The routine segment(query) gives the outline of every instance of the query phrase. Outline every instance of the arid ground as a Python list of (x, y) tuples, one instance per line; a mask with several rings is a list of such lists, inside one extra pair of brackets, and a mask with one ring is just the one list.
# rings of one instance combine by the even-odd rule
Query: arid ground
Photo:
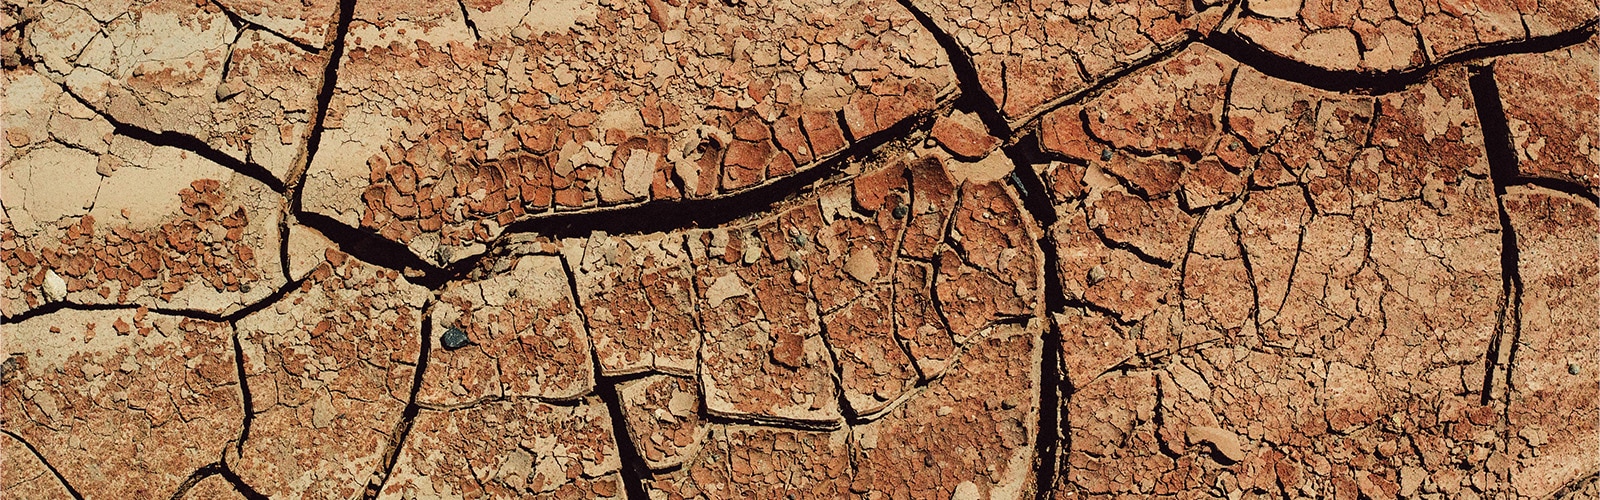
[(6, 0), (0, 8), (0, 279), (0, 340), (0, 498), (863, 498), (1600, 499), (1600, 3), (1593, 0), (181, 0)]

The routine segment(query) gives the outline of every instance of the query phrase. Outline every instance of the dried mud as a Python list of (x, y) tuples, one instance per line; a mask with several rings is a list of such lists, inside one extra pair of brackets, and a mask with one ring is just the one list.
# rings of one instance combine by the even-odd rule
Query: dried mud
[(1252, 0), (1026, 3), (983, 0), (716, 1), (472, 0), (418, 4), (385, 0), (21, 1), (0, 6), (0, 280), (4, 360), (0, 373), (0, 496), (19, 498), (1035, 498), (1597, 499), (1600, 450), (1600, 4), (1585, 0), (1529, 2)]

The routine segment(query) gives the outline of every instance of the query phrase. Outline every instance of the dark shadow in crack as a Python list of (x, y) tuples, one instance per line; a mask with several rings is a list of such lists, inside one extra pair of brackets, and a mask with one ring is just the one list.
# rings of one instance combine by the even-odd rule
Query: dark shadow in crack
[[(651, 476), (651, 471), (628, 434), (621, 400), (616, 388), (616, 384), (632, 379), (638, 379), (641, 375), (614, 377), (596, 376), (596, 394), (604, 403), (609, 413), (613, 438), (616, 443), (621, 463), (620, 474), (626, 495), (629, 500), (644, 500), (650, 498), (643, 487), (644, 479)], [(595, 374), (599, 374), (601, 369), (598, 358), (593, 358)]]
[(200, 482), (214, 476), (219, 477), (226, 481), (243, 497), (249, 500), (264, 500), (268, 497), (258, 492), (245, 483), (222, 462), (217, 462), (205, 466), (198, 469), (186, 479), (174, 493), (171, 500), (179, 500), (185, 497), (192, 488)]
[(94, 110), (96, 114), (112, 125), (114, 133), (157, 146), (172, 147), (196, 154), (223, 167), (260, 182), (275, 192), (281, 193), (285, 192), (285, 185), (263, 166), (239, 160), (217, 149), (195, 136), (173, 131), (164, 131), (158, 132), (119, 121), (114, 116), (103, 112), (69, 89), (64, 89), (66, 94), (76, 100), (87, 109)]
[(266, 500), (270, 497), (260, 493), (246, 483), (235, 473), (230, 469), (224, 467), (218, 474), (230, 483), (240, 495), (249, 500)]
[(339, 0), (338, 17), (333, 41), (326, 48), (329, 59), (323, 73), (322, 87), (318, 92), (304, 148), (291, 170), (286, 176), (288, 187), (291, 192), (291, 213), (300, 214), (300, 202), (298, 194), (306, 173), (319, 148), (325, 128), (325, 122), (338, 81), (338, 68), (343, 56), (347, 37), (353, 18), (356, 0)]
[[(456, 265), (448, 269), (438, 267), (418, 257), (404, 244), (384, 238), (373, 232), (348, 226), (332, 217), (310, 212), (296, 214), (300, 224), (310, 227), (337, 245), (339, 250), (366, 263), (402, 272), (410, 282), (435, 290), (449, 279), (461, 274)], [(474, 262), (472, 258), (460, 262)]]
[(1586, 200), (1593, 205), (1600, 206), (1600, 192), (1578, 183), (1565, 180), (1539, 177), (1518, 176), (1507, 183), (1507, 186), (1534, 186), (1562, 193)]
[(1024, 209), (1041, 229), (1037, 243), (1042, 259), (1043, 294), (1045, 318), (1041, 318), (1046, 327), (1041, 339), (1039, 418), (1035, 444), (1036, 455), (1034, 463), (1035, 492), (1037, 500), (1049, 500), (1059, 478), (1058, 461), (1064, 433), (1062, 407), (1066, 390), (1061, 361), (1062, 331), (1052, 315), (1066, 310), (1067, 306), (1058, 269), (1059, 259), (1050, 231), (1058, 218), (1043, 180), (1033, 166), (1048, 164), (1049, 158), (1040, 148), (1035, 135), (1029, 134), (1001, 150), (1014, 163), (1014, 170), (1009, 177), (1022, 199)]
[[(619, 471), (626, 496), (630, 500), (649, 500), (643, 486), (643, 479), (650, 476), (650, 469), (628, 434), (622, 402), (616, 388), (617, 384), (641, 378), (651, 374), (647, 372), (615, 376), (604, 376), (598, 353), (590, 346), (592, 368), (595, 378), (595, 393), (606, 406), (611, 422), (611, 432), (618, 451), (621, 467)], [(579, 304), (580, 295), (575, 273), (567, 259), (563, 258), (559, 260), (567, 279), (569, 297), (573, 304)], [(586, 336), (590, 338), (588, 313), (582, 306), (577, 308)]]
[(932, 115), (913, 115), (885, 130), (855, 142), (842, 153), (807, 170), (778, 179), (767, 185), (717, 198), (652, 201), (639, 206), (597, 211), (553, 214), (507, 225), (502, 236), (523, 233), (535, 234), (553, 238), (584, 238), (597, 231), (609, 234), (638, 234), (720, 226), (752, 216), (769, 213), (782, 202), (816, 189), (820, 185), (842, 173), (846, 165), (886, 156), (879, 148), (892, 141), (901, 139), (922, 128)]
[[(1517, 178), (1518, 161), (1492, 66), (1471, 68), (1469, 84), (1481, 127), (1495, 195), (1501, 234), (1501, 270), (1503, 284), (1502, 309), (1497, 315), (1497, 326), (1486, 356), (1484, 376), (1480, 404), (1488, 405), (1492, 398), (1496, 367), (1505, 372), (1506, 385), (1506, 399), (1510, 397), (1510, 371), (1514, 363), (1520, 333), (1523, 286), (1518, 267), (1520, 259), (1516, 236), (1504, 199), (1507, 187)], [(1506, 360), (1502, 366), (1499, 362), (1503, 356)]]
[(400, 453), (421, 409), (417, 400), (422, 386), (432, 346), (432, 339), (428, 332), (432, 331), (432, 310), (438, 303), (432, 299), (422, 308), (422, 321), (419, 327), (420, 345), (412, 382), (407, 401), (400, 418), (391, 432), (387, 447), (384, 451), (377, 472), (377, 482), (368, 482), (368, 486), (363, 495), (364, 500), (372, 500), (381, 495), (383, 488), (391, 477)]
[[(0, 325), (7, 324), (16, 324), (63, 310), (94, 311), (135, 310), (145, 306), (138, 304), (81, 304), (58, 300), (13, 316), (0, 316)], [(222, 322), (227, 321), (226, 316), (202, 311), (149, 307), (148, 312), (164, 315), (214, 322)]]
[(946, 55), (956, 79), (961, 94), (955, 103), (957, 109), (974, 112), (980, 117), (990, 135), (1004, 139), (1010, 137), (1011, 129), (1004, 117), (994, 96), (989, 95), (984, 89), (971, 55), (948, 33), (943, 30), (930, 16), (915, 6), (911, 0), (898, 0), (902, 7), (909, 11), (925, 30), (930, 32)]

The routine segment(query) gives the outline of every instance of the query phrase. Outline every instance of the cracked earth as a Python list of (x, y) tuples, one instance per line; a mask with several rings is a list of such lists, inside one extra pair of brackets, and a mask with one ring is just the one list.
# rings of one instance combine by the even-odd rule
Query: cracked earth
[(7, 0), (0, 8), (0, 225), (0, 340), (0, 496), (11, 498), (1036, 498), (1600, 499), (1600, 3), (1592, 0), (1081, 0), (1035, 3), (1000, 0), (463, 0), (417, 4), (391, 0)]

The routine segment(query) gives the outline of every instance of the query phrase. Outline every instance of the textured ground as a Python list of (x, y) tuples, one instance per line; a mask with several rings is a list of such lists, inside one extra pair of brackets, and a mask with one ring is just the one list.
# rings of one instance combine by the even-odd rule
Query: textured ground
[(1029, 2), (1002, 0), (570, 0), (418, 2), (391, 0), (7, 0), (1, 9), (0, 334), (0, 495), (9, 498), (430, 498), (434, 497), (681, 498), (1600, 498), (1600, 4), (1591, 0), (1176, 0)]

